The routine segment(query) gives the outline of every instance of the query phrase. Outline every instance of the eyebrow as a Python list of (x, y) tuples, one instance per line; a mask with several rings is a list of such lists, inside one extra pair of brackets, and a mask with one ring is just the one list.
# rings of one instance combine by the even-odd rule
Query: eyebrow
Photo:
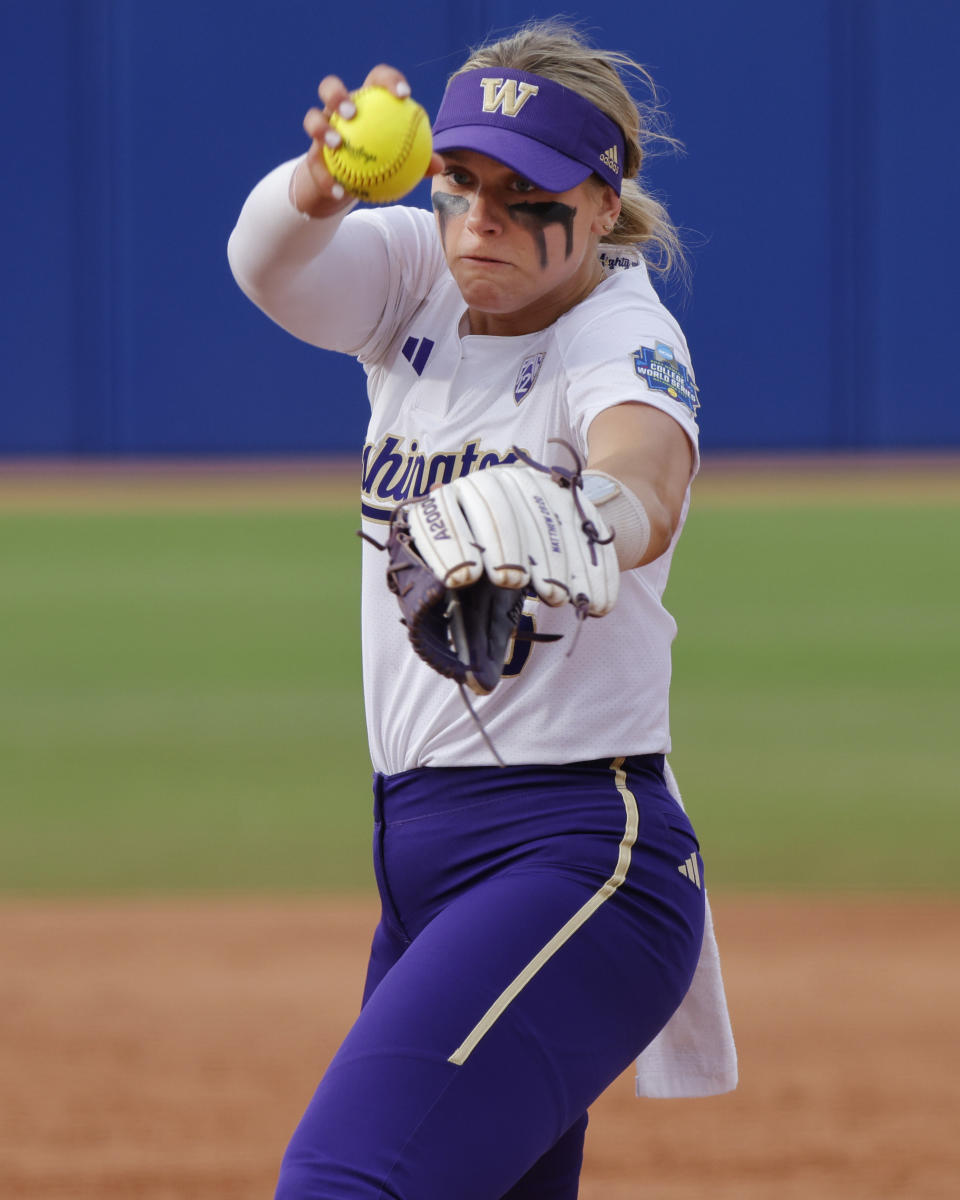
[(471, 155), (490, 160), (503, 174), (503, 179), (508, 182), (515, 180), (522, 181), (539, 190), (543, 190), (528, 177), (510, 166), (502, 163), (490, 156), (484, 155), (479, 152), (466, 150), (460, 151), (453, 150), (442, 152), (441, 156), (444, 160), (445, 168), (458, 166), (474, 174), (470, 159), (462, 157), (461, 155)]

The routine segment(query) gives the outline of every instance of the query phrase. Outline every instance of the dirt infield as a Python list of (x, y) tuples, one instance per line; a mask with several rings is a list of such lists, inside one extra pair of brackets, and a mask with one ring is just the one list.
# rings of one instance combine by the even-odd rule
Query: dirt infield
[[(85, 903), (5, 903), (0, 909), (0, 1196), (26, 1200), (269, 1200), (282, 1147), (325, 1064), (354, 1013), (375, 904), (365, 897), (292, 901)], [(637, 1101), (625, 1076), (594, 1106), (581, 1200), (879, 1200), (943, 1200), (957, 1196), (960, 1171), (958, 1046), (960, 1042), (960, 902), (953, 900), (718, 898), (714, 905), (741, 1059), (742, 1087), (730, 1096), (698, 1101)]]

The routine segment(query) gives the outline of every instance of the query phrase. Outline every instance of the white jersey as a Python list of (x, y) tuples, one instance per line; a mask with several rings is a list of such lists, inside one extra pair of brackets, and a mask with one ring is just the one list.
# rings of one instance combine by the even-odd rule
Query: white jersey
[[(365, 532), (383, 542), (390, 514), (399, 501), (454, 478), (510, 459), (517, 446), (542, 463), (572, 465), (569, 453), (550, 439), (566, 441), (585, 463), (590, 422), (604, 409), (627, 402), (650, 404), (675, 418), (689, 437), (697, 459), (696, 389), (684, 334), (656, 295), (640, 257), (613, 246), (600, 248), (608, 276), (587, 298), (542, 331), (522, 336), (477, 336), (465, 331), (466, 306), (446, 265), (432, 213), (402, 206), (350, 213), (331, 237), (332, 222), (302, 222), (286, 195), (292, 164), (284, 164), (251, 195), (231, 242), (231, 260), (241, 286), (279, 323), (307, 341), (356, 354), (367, 372), (371, 415), (363, 458), (361, 499)], [(668, 701), (675, 622), (661, 601), (687, 504), (670, 548), (654, 562), (622, 574), (619, 600), (611, 614), (578, 627), (571, 605), (555, 608), (528, 599), (523, 622), (531, 629), (564, 635), (558, 643), (516, 643), (501, 682), (491, 695), (473, 700), (479, 716), (505, 763), (557, 763), (670, 750)], [(414, 653), (384, 579), (386, 557), (364, 544), (362, 613), (364, 693), (373, 768), (389, 774), (414, 768), (491, 765), (493, 760), (454, 683), (439, 676)], [(274, 264), (268, 288), (244, 284), (246, 259), (256, 259), (258, 248)]]

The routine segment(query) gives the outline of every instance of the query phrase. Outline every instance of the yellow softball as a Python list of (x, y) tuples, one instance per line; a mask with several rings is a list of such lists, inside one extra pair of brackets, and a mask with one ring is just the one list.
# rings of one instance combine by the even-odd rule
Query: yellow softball
[(357, 110), (355, 117), (347, 121), (335, 113), (330, 116), (330, 124), (341, 136), (341, 144), (333, 149), (324, 145), (323, 154), (327, 169), (348, 191), (362, 199), (378, 204), (401, 199), (424, 178), (432, 154), (432, 139), (429, 120), (424, 109), (411, 98), (399, 98), (383, 87), (369, 86), (350, 93)]

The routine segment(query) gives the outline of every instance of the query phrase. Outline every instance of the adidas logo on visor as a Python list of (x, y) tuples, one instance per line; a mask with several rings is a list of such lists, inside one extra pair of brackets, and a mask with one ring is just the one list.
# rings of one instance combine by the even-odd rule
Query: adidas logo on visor
[(601, 162), (610, 170), (618, 174), (620, 170), (618, 148), (615, 144), (608, 149), (600, 154)]

